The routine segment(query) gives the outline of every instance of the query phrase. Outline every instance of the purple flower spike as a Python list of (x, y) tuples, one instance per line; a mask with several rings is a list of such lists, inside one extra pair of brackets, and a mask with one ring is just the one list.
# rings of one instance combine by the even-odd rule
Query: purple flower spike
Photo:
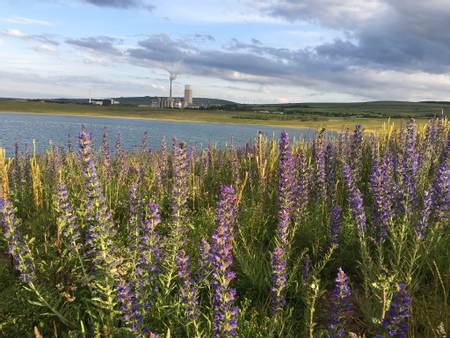
[(385, 329), (386, 333), (389, 337), (393, 337), (406, 338), (407, 336), (409, 326), (408, 323), (408, 319), (410, 315), (409, 309), (411, 305), (411, 301), (410, 297), (407, 292), (405, 283), (400, 283), (399, 290), (394, 293), (390, 307), (386, 313), (386, 315), (381, 326)]
[(120, 308), (122, 312), (124, 321), (128, 324), (131, 330), (135, 332), (138, 332), (142, 324), (144, 319), (141, 313), (141, 309), (138, 303), (136, 294), (134, 291), (134, 284), (121, 280), (118, 286), (118, 300), (120, 304)]
[(336, 204), (332, 207), (331, 214), (330, 229), (331, 239), (332, 243), (337, 246), (339, 245), (340, 237), (342, 229), (342, 208), (338, 205), (340, 204)]
[(363, 236), (366, 229), (366, 217), (363, 202), (363, 198), (361, 193), (354, 182), (352, 169), (349, 165), (345, 163), (343, 167), (343, 173), (346, 183), (348, 191), (349, 197), (349, 201), (351, 208), (353, 217), (356, 224), (357, 230), (359, 235)]
[(177, 254), (177, 260), (178, 274), (181, 285), (180, 294), (186, 318), (191, 321), (195, 320), (199, 316), (197, 292), (196, 288), (195, 283), (191, 276), (192, 275), (189, 261), (190, 257), (186, 253), (184, 249), (180, 249)]
[(160, 240), (160, 236), (156, 230), (156, 226), (158, 226), (160, 222), (159, 206), (154, 203), (149, 203), (147, 206), (145, 219), (140, 223), (138, 243), (139, 247), (139, 255), (136, 273), (140, 280), (142, 281), (143, 285), (148, 285), (155, 293), (157, 289), (155, 281), (160, 271), (159, 265), (161, 256), (161, 251), (159, 242)]
[(72, 207), (70, 202), (68, 193), (65, 184), (62, 182), (57, 185), (57, 191), (56, 193), (58, 205), (58, 223), (62, 230), (62, 234), (64, 239), (67, 244), (70, 251), (74, 253), (80, 250), (82, 245), (80, 239), (80, 229), (76, 219), (75, 213)]
[(409, 216), (417, 206), (417, 193), (416, 188), (418, 177), (418, 155), (416, 147), (416, 126), (414, 120), (407, 125), (407, 128), (405, 142), (405, 150), (403, 156), (402, 168), (403, 190), (403, 208)]
[(389, 190), (390, 186), (389, 167), (389, 157), (386, 155), (383, 160), (382, 166), (376, 158), (373, 163), (373, 168), (370, 180), (374, 203), (375, 214), (375, 218), (377, 226), (378, 239), (382, 241), (386, 238), (389, 228), (392, 215), (392, 204)]
[(292, 192), (293, 188), (293, 159), (289, 142), (289, 138), (287, 132), (282, 132), (280, 144), (280, 166), (279, 173), (280, 177), (279, 184), (279, 201), (278, 222), (276, 244), (272, 257), (272, 312), (278, 312), (282, 310), (286, 304), (284, 296), (287, 278), (286, 273), (287, 268), (286, 257), (289, 246), (289, 230), (292, 216), (293, 198)]
[(187, 212), (187, 203), (189, 192), (189, 165), (186, 152), (186, 144), (184, 143), (177, 144), (176, 139), (173, 139), (173, 172), (172, 195), (172, 219), (178, 230), (186, 230), (181, 225), (181, 223), (186, 216)]
[[(448, 157), (448, 152), (449, 144), (447, 144), (441, 159), (441, 163), (438, 167), (436, 177), (433, 183), (433, 206), (435, 211), (434, 214), (435, 220), (444, 224), (448, 222), (449, 215), (450, 195), (450, 160)], [(449, 143), (450, 141), (450, 135), (449, 137)]]
[(33, 258), (30, 250), (26, 242), (22, 236), (19, 226), (20, 224), (14, 213), (13, 207), (8, 199), (2, 196), (0, 199), (0, 222), (2, 223), (4, 231), (4, 237), (6, 238), (8, 247), (8, 253), (11, 254), (15, 262), (15, 268), (20, 274), (20, 280), (25, 283), (32, 282), (33, 278), (34, 280), (35, 272)]
[(94, 162), (93, 155), (92, 142), (90, 136), (85, 129), (82, 129), (79, 136), (79, 142), (81, 159), (83, 167), (84, 183), (86, 190), (87, 197), (86, 214), (88, 237), (88, 242), (90, 245), (90, 253), (93, 257), (94, 263), (104, 267), (109, 272), (116, 262), (113, 257), (114, 239), (116, 232), (112, 222), (112, 217), (106, 203), (106, 199), (102, 190)]
[(348, 279), (345, 273), (342, 268), (338, 268), (338, 271), (336, 279), (336, 286), (335, 290), (331, 293), (331, 300), (330, 307), (328, 313), (328, 334), (326, 337), (330, 338), (347, 337), (348, 333), (346, 330), (346, 323), (349, 313), (352, 309), (352, 304), (350, 299), (351, 293), (350, 288), (348, 284)]
[(213, 308), (214, 314), (213, 327), (214, 337), (218, 337), (229, 336), (233, 337), (237, 335), (237, 320), (238, 308), (234, 305), (234, 301), (237, 291), (229, 286), (236, 275), (231, 269), (233, 262), (234, 231), (237, 215), (237, 198), (233, 187), (229, 186), (222, 186), (220, 196), (220, 200), (217, 207), (217, 226), (212, 237), (211, 256), (213, 262), (212, 287), (214, 291), (213, 298)]
[(422, 210), (420, 216), (420, 218), (416, 227), (416, 233), (419, 239), (423, 239), (425, 235), (426, 231), (428, 227), (430, 215), (432, 210), (432, 195), (429, 191), (425, 190), (423, 194), (423, 205)]

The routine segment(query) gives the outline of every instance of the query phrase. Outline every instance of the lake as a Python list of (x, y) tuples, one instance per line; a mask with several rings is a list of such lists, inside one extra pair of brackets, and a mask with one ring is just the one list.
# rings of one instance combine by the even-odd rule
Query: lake
[[(66, 145), (70, 133), (73, 144), (77, 145), (77, 136), (83, 124), (93, 136), (95, 145), (99, 147), (105, 126), (108, 130), (111, 148), (114, 148), (115, 137), (119, 132), (124, 149), (131, 150), (141, 145), (144, 134), (147, 130), (150, 136), (149, 143), (150, 147), (159, 147), (164, 136), (169, 144), (175, 135), (179, 141), (185, 141), (189, 144), (195, 144), (199, 146), (204, 146), (210, 143), (221, 145), (232, 143), (237, 145), (246, 143), (254, 138), (259, 130), (270, 137), (278, 137), (284, 128), (255, 125), (233, 125), (196, 122), (183, 122), (139, 119), (93, 117), (15, 113), (0, 112), (0, 147), (6, 148), (6, 152), (9, 156), (13, 155), (16, 141), (19, 140), (21, 145), (30, 144), (35, 140), (38, 152), (48, 147), (50, 141), (57, 145)], [(303, 128), (287, 128), (291, 138), (301, 138), (311, 140), (316, 134), (316, 130)]]

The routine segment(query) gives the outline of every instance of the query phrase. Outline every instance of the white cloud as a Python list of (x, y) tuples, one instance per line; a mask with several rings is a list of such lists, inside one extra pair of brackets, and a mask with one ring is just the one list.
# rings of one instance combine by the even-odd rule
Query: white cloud
[(3, 19), (4, 22), (15, 24), (26, 25), (35, 25), (52, 26), (54, 25), (50, 22), (45, 20), (40, 20), (24, 17), (17, 16), (9, 18)]
[(0, 33), (6, 36), (14, 37), (19, 38), (25, 38), (29, 37), (29, 35), (17, 29), (7, 29), (0, 31)]

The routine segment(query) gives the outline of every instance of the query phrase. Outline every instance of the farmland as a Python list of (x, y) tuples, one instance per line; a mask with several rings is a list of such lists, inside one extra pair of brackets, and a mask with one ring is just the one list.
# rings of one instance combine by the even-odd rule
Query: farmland
[(366, 131), (380, 132), (387, 118), (398, 127), (409, 118), (415, 118), (421, 127), (429, 118), (441, 115), (442, 111), (448, 116), (450, 104), (444, 102), (440, 103), (391, 102), (387, 101), (355, 103), (318, 103), (274, 105), (227, 105), (221, 108), (205, 110), (166, 110), (144, 108), (136, 105), (95, 106), (86, 104), (60, 103), (22, 100), (0, 99), (0, 111), (13, 112), (28, 112), (46, 114), (62, 114), (88, 116), (120, 117), (203, 122), (234, 124), (255, 124), (288, 127), (324, 128), (335, 131), (340, 131), (346, 128), (353, 128), (358, 124), (364, 124)]
[[(371, 119), (358, 118), (343, 124), (353, 127), (330, 139), (323, 129), (313, 142), (292, 142), (287, 131), (278, 139), (268, 139), (259, 133), (252, 144), (197, 149), (179, 140), (162, 140), (159, 148), (148, 148), (148, 135), (143, 136), (142, 146), (134, 152), (126, 152), (119, 141), (112, 146), (106, 129), (100, 149), (93, 149), (89, 130), (81, 129), (78, 139), (37, 154), (19, 144), (15, 156), (8, 159), (0, 150), (0, 211), (3, 233), (0, 237), (0, 336), (11, 337), (41, 336), (70, 337), (245, 337), (424, 337), (443, 336), (450, 331), (449, 300), (450, 281), (449, 180), (449, 125), (446, 117), (418, 122), (411, 120), (388, 126), (377, 136), (364, 132), (364, 126), (353, 124)], [(130, 116), (156, 118), (157, 114), (175, 119), (185, 113), (193, 120), (217, 113), (206, 111), (142, 113), (135, 109)], [(44, 103), (37, 103), (26, 111), (62, 113)], [(274, 120), (269, 122), (284, 126), (304, 125), (307, 121)], [(121, 117), (121, 110), (96, 108), (95, 113)], [(236, 112), (218, 112), (217, 122), (230, 121)], [(71, 113), (90, 114), (82, 105), (67, 106)], [(377, 124), (387, 123), (385, 119), (377, 119)]]

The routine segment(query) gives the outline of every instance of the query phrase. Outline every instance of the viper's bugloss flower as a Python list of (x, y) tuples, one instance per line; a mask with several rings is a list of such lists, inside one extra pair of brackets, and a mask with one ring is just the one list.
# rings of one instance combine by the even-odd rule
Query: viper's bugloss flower
[(336, 176), (334, 159), (335, 153), (332, 143), (328, 143), (325, 153), (325, 160), (326, 182), (327, 182), (326, 186), (328, 201), (330, 205), (332, 202), (333, 197), (335, 194), (336, 186), (335, 188), (336, 180)]
[(357, 187), (354, 181), (353, 176), (353, 172), (351, 168), (348, 164), (344, 163), (343, 168), (343, 174), (347, 186), (349, 202), (354, 220), (357, 228), (358, 233), (360, 236), (363, 235), (366, 229), (366, 216), (363, 203), (363, 199), (362, 195), (360, 191)]
[(441, 157), (441, 162), (437, 169), (436, 177), (433, 183), (433, 193), (432, 191), (433, 199), (432, 203), (434, 211), (433, 216), (436, 221), (444, 223), (448, 222), (449, 216), (450, 194), (450, 161), (448, 153), (450, 138), (450, 132), (449, 134), (449, 139)]
[(287, 278), (287, 268), (285, 248), (284, 246), (277, 246), (274, 250), (272, 256), (272, 286), (271, 290), (272, 298), (272, 305), (271, 309), (273, 313), (279, 312), (283, 309), (286, 304), (285, 296), (284, 295), (286, 286)]
[(236, 336), (238, 308), (234, 304), (236, 290), (229, 285), (236, 276), (231, 269), (233, 262), (234, 234), (237, 216), (237, 198), (234, 190), (232, 186), (221, 186), (220, 199), (217, 208), (217, 226), (212, 237), (211, 254), (213, 265), (212, 281), (211, 285), (214, 292), (213, 297), (213, 308), (214, 314), (213, 327), (214, 337)]
[(199, 249), (200, 253), (199, 262), (199, 267), (198, 280), (201, 281), (206, 280), (208, 277), (212, 272), (212, 268), (213, 264), (212, 260), (213, 258), (211, 254), (211, 247), (208, 241), (204, 239), (202, 239), (200, 243)]
[(328, 332), (327, 337), (333, 338), (344, 337), (348, 337), (348, 332), (346, 329), (346, 322), (347, 322), (349, 313), (352, 309), (352, 303), (350, 299), (351, 293), (350, 287), (348, 283), (348, 278), (340, 266), (337, 273), (335, 290), (331, 293), (330, 306), (328, 310)]
[(124, 321), (127, 323), (132, 331), (138, 331), (143, 322), (144, 318), (142, 314), (142, 309), (138, 303), (136, 294), (134, 290), (135, 288), (134, 284), (123, 280), (121, 280), (118, 286), (117, 291), (117, 298), (120, 304), (120, 308), (123, 316)]
[(335, 245), (339, 245), (341, 232), (342, 230), (342, 209), (340, 205), (336, 203), (335, 203), (332, 208), (331, 212), (330, 227), (331, 242)]
[(186, 152), (186, 144), (182, 143), (178, 144), (175, 138), (173, 141), (173, 178), (172, 185), (172, 220), (178, 230), (185, 230), (181, 224), (187, 215), (187, 205), (189, 190), (189, 165)]
[(279, 176), (278, 193), (278, 203), (279, 207), (278, 212), (278, 221), (277, 234), (279, 242), (287, 246), (289, 227), (291, 220), (293, 201), (293, 158), (289, 141), (289, 137), (287, 132), (282, 132), (280, 144)]
[(394, 292), (390, 307), (386, 313), (385, 317), (383, 321), (382, 326), (385, 330), (388, 336), (393, 337), (406, 338), (409, 326), (408, 323), (408, 318), (410, 317), (410, 313), (411, 299), (406, 289), (406, 285), (404, 283), (400, 283), (398, 291)]
[(272, 311), (275, 312), (281, 311), (286, 303), (284, 298), (287, 276), (287, 271), (286, 257), (289, 246), (289, 233), (292, 215), (293, 199), (293, 159), (289, 142), (289, 137), (287, 132), (282, 132), (280, 144), (280, 160), (278, 194), (279, 206), (276, 245), (272, 255)]
[(102, 140), (102, 149), (103, 165), (105, 170), (107, 171), (110, 169), (111, 161), (111, 152), (109, 142), (108, 132), (106, 127), (104, 127), (103, 135)]
[(198, 299), (196, 287), (195, 283), (193, 279), (189, 261), (190, 259), (189, 255), (187, 255), (184, 249), (180, 249), (177, 254), (177, 262), (178, 274), (179, 280), (181, 284), (180, 293), (182, 304), (186, 318), (191, 321), (195, 320), (199, 316), (198, 305)]
[(12, 206), (10, 202), (6, 197), (2, 196), (0, 199), (0, 220), (3, 226), (3, 230), (4, 236), (7, 242), (8, 252), (14, 260), (16, 269), (20, 274), (20, 280), (25, 283), (31, 282), (35, 276), (35, 271), (33, 257), (26, 241), (23, 237), (20, 230), (20, 222), (16, 217)]
[(160, 273), (160, 269), (159, 265), (161, 256), (160, 236), (156, 230), (156, 226), (160, 224), (159, 206), (152, 202), (147, 205), (145, 219), (140, 223), (139, 240), (138, 239), (139, 247), (138, 246), (139, 253), (136, 273), (139, 281), (142, 285), (140, 286), (148, 285), (155, 293), (157, 290), (156, 279), (158, 274)]
[(417, 193), (416, 188), (418, 177), (417, 178), (418, 170), (418, 153), (416, 147), (416, 125), (413, 119), (407, 126), (405, 137), (405, 148), (402, 160), (402, 185), (404, 210), (409, 214), (413, 213), (413, 208), (417, 207)]
[(419, 239), (423, 239), (424, 237), (429, 224), (429, 220), (432, 209), (432, 201), (433, 203), (432, 194), (427, 190), (426, 189), (423, 193), (423, 204), (422, 209), (420, 215), (420, 217), (416, 226), (416, 235), (417, 235)]
[(350, 148), (351, 150), (351, 160), (353, 173), (355, 182), (359, 182), (361, 179), (362, 157), (363, 151), (363, 139), (364, 129), (361, 124), (357, 124), (354, 131), (352, 139), (352, 143)]
[(295, 168), (294, 185), (293, 189), (294, 193), (293, 204), (293, 217), (296, 222), (299, 222), (303, 218), (303, 214), (306, 209), (309, 199), (309, 194), (310, 176), (308, 164), (304, 152), (300, 148), (295, 157)]
[(372, 173), (370, 177), (371, 188), (373, 195), (373, 199), (375, 215), (375, 221), (378, 238), (381, 241), (385, 239), (389, 230), (390, 218), (392, 217), (391, 208), (392, 208), (389, 193), (389, 178), (387, 170), (389, 169), (387, 161), (386, 157), (381, 165), (378, 159), (374, 159), (373, 164)]
[(57, 184), (56, 198), (57, 196), (57, 221), (61, 229), (64, 240), (67, 245), (69, 250), (74, 253), (82, 248), (80, 229), (76, 216), (71, 204), (66, 186), (63, 182)]
[(314, 168), (315, 186), (317, 189), (317, 193), (318, 197), (324, 200), (326, 196), (327, 190), (326, 164), (326, 151), (325, 136), (326, 138), (325, 130), (322, 130), (317, 138), (314, 144)]
[(139, 179), (137, 179), (130, 185), (129, 195), (128, 200), (129, 198), (129, 218), (128, 223), (129, 227), (134, 228), (142, 221), (142, 202), (141, 197), (139, 191)]
[(93, 155), (92, 142), (90, 136), (85, 129), (82, 129), (79, 136), (79, 142), (81, 159), (83, 168), (84, 182), (87, 197), (86, 214), (88, 237), (87, 243), (90, 247), (90, 253), (93, 257), (94, 263), (104, 266), (107, 269), (111, 269), (115, 263), (113, 255), (114, 243), (114, 238), (116, 231), (113, 225), (111, 213), (108, 209), (105, 196), (104, 196), (94, 162)]

